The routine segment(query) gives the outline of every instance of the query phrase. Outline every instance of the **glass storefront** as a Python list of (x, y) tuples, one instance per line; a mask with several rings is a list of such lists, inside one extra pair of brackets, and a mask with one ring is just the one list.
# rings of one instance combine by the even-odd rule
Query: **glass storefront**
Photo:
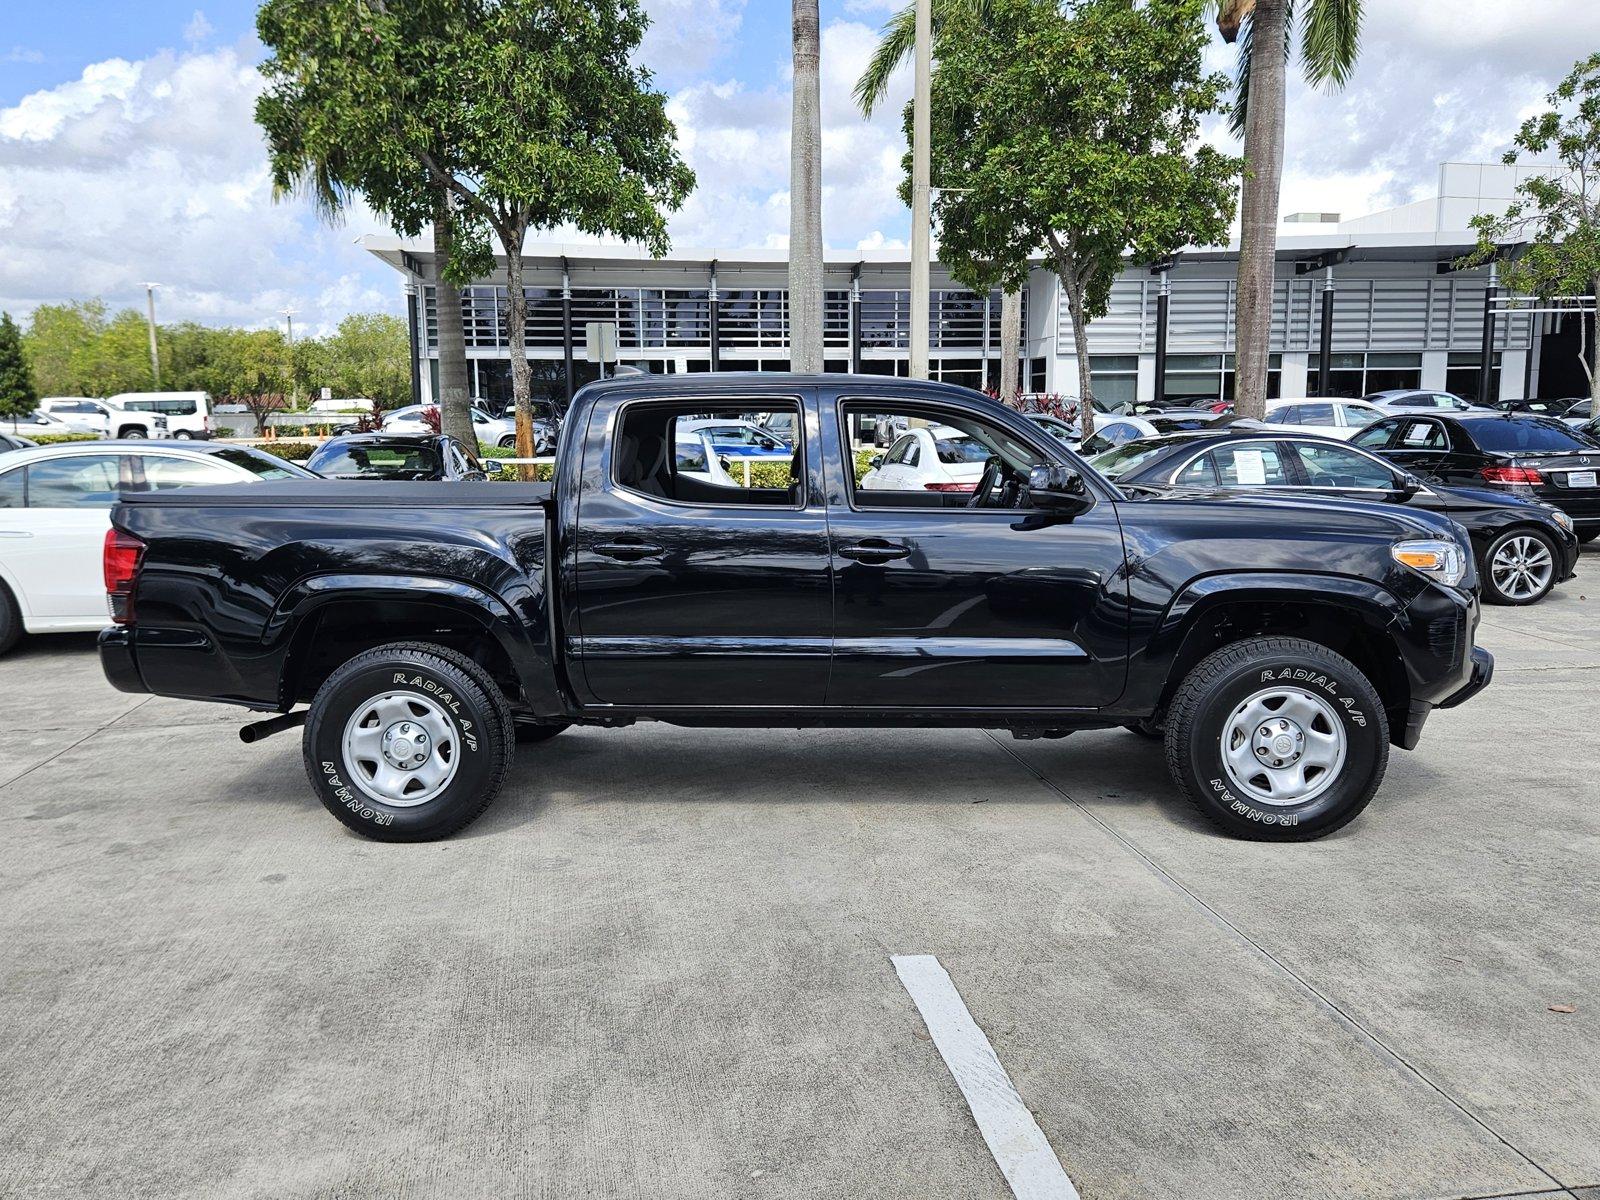
[(1330, 373), (1331, 391), (1320, 390), (1319, 356), (1313, 352), (1308, 359), (1307, 387), (1309, 396), (1328, 395), (1339, 398), (1357, 398), (1382, 390), (1417, 388), (1421, 386), (1421, 353), (1336, 353), (1331, 356)]
[[(1472, 401), (1477, 400), (1482, 371), (1482, 353), (1459, 353), (1453, 352), (1448, 354), (1445, 390)], [(1491, 366), (1490, 395), (1491, 399), (1499, 396), (1502, 354), (1497, 351), (1492, 354)]]

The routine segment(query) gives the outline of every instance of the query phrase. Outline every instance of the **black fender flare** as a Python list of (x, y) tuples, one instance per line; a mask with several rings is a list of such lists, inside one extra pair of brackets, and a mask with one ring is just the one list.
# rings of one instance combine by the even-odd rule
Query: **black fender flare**
[(546, 638), (536, 636), (506, 601), (489, 590), (459, 580), (422, 576), (351, 573), (331, 573), (302, 577), (283, 593), (263, 629), (263, 645), (283, 647), (284, 664), (280, 680), (280, 709), (293, 702), (287, 688), (296, 668), (291, 651), (297, 633), (329, 606), (396, 601), (441, 607), (473, 621), (498, 644), (515, 670), (530, 708), (539, 715), (564, 715), (571, 710), (558, 685), (550, 647)]

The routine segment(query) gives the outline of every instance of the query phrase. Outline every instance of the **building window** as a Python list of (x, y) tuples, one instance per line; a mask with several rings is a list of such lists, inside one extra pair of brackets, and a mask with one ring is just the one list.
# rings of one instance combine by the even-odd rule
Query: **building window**
[(1093, 381), (1092, 385), (1096, 399), (1113, 407), (1126, 403), (1131, 405), (1137, 397), (1138, 355), (1094, 355), (1090, 354), (1089, 360)]
[(1309, 394), (1345, 398), (1358, 398), (1381, 390), (1418, 388), (1421, 384), (1421, 353), (1336, 353), (1331, 355), (1330, 374), (1331, 389), (1321, 388), (1319, 355), (1310, 355), (1307, 385)]
[[(1183, 403), (1198, 405), (1208, 401), (1231, 400), (1235, 397), (1235, 355), (1174, 354), (1168, 356), (1163, 391), (1158, 400), (1168, 404)], [(1281, 354), (1269, 354), (1267, 385), (1267, 398), (1278, 398), (1281, 393)]]
[[(1482, 357), (1480, 353), (1453, 353), (1448, 353), (1445, 390), (1469, 400), (1474, 400), (1478, 397), (1482, 368)], [(1490, 399), (1498, 397), (1499, 393), (1502, 362), (1502, 354), (1496, 350), (1491, 357)]]

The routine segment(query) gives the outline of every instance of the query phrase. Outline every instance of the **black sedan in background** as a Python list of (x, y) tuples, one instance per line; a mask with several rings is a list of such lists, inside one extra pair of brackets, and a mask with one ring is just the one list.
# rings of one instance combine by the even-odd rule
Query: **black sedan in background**
[(29, 439), (17, 434), (0, 431), (0, 452), (15, 449), (30, 448), (38, 444)]
[(1557, 583), (1573, 576), (1579, 548), (1567, 514), (1538, 501), (1475, 488), (1450, 488), (1424, 482), (1378, 457), (1341, 441), (1305, 435), (1266, 435), (1244, 431), (1233, 433), (1201, 433), (1130, 442), (1090, 460), (1092, 465), (1124, 487), (1266, 490), (1390, 503), (1446, 514), (1465, 529), (1471, 541), (1485, 600), (1500, 604), (1525, 605), (1540, 601)]
[(488, 475), (475, 453), (455, 438), (438, 434), (399, 434), (371, 433), (335, 437), (320, 446), (305, 463), (308, 469), (327, 478), (423, 481), (486, 480)]
[(1487, 488), (1497, 492), (1538, 499), (1562, 509), (1572, 520), (1580, 543), (1600, 537), (1600, 441), (1561, 420), (1483, 410), (1466, 412), (1396, 416), (1377, 421), (1351, 439), (1351, 444), (1376, 453), (1427, 481), (1453, 486)]

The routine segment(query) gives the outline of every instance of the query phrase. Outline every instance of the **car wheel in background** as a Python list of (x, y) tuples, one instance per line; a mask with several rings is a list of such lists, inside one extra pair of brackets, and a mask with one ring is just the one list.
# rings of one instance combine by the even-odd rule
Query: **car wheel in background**
[(117, 437), (122, 439), (135, 440), (142, 440), (146, 439), (147, 435), (144, 429), (138, 426), (130, 426), (119, 430)]
[(507, 435), (501, 438), (498, 444), (501, 449), (514, 449), (516, 444), (516, 439), (514, 434), (512, 435)]
[(1543, 599), (1555, 585), (1557, 549), (1553, 540), (1539, 530), (1520, 527), (1501, 534), (1485, 551), (1480, 568), (1480, 577), (1484, 599), (1488, 602), (1503, 605), (1529, 605)]
[(464, 654), (426, 643), (396, 643), (367, 650), (336, 669), (318, 691), (310, 707), (303, 739), (304, 763), (315, 792), (333, 815), (364, 837), (393, 843), (445, 838), (468, 825), (484, 811), (496, 796), (513, 755), (514, 729), (508, 704), (488, 672)]
[(1371, 683), (1352, 663), (1320, 644), (1296, 638), (1263, 637), (1230, 644), (1205, 658), (1185, 677), (1166, 715), (1165, 748), (1169, 769), (1180, 790), (1212, 821), (1234, 835), (1259, 840), (1293, 841), (1319, 838), (1347, 824), (1366, 807), (1386, 772), (1389, 744), (1387, 716)]
[(193, 438), (193, 434), (187, 430), (180, 430), (173, 434), (173, 438), (180, 440), (190, 440)]
[(16, 645), (22, 634), (23, 628), (19, 610), (15, 601), (5, 584), (0, 583), (0, 655), (7, 653)]

